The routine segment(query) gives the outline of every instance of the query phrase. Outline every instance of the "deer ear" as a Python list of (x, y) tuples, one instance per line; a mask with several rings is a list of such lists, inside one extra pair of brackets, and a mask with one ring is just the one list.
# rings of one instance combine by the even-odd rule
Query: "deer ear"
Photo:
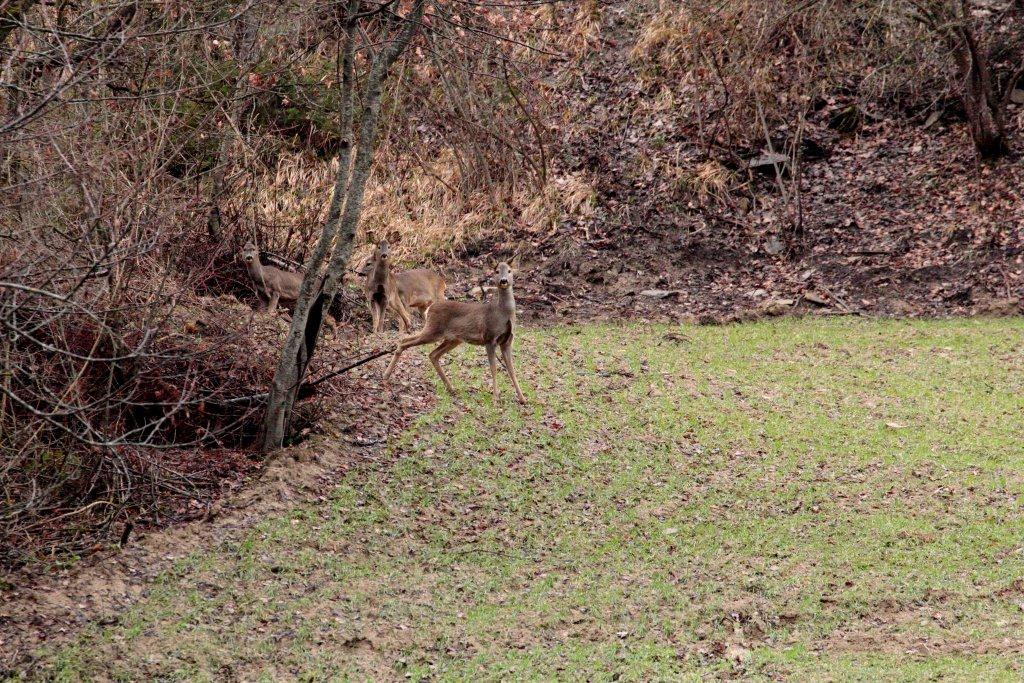
[(520, 268), (521, 260), (521, 253), (517, 252), (514, 257), (510, 265), (513, 271), (518, 272)]

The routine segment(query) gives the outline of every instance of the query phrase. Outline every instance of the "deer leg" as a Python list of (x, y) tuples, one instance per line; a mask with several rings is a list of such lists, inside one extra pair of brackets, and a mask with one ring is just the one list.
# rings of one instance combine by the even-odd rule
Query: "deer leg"
[(274, 290), (270, 295), (270, 300), (268, 306), (268, 311), (272, 316), (276, 316), (277, 312), (277, 307), (279, 302), (280, 294)]
[(384, 382), (388, 381), (401, 355), (406, 349), (421, 345), (430, 343), (436, 340), (438, 335), (423, 333), (403, 338), (399, 342), (394, 355), (383, 376)]
[(497, 402), (499, 395), (497, 376), (497, 368), (496, 345), (492, 343), (486, 345), (486, 349), (491, 373), (493, 399)]
[(371, 324), (371, 332), (375, 333), (377, 330), (379, 322), (379, 312), (375, 301), (372, 294), (367, 296), (367, 303), (371, 316), (372, 323)]
[(389, 302), (387, 298), (387, 295), (382, 293), (376, 301), (376, 304), (378, 308), (378, 332), (383, 332), (386, 325), (387, 314), (389, 310)]
[(414, 311), (407, 306), (403, 306), (403, 310), (405, 315), (408, 329), (412, 329), (416, 319), (413, 313)]
[(404, 321), (397, 306), (396, 299), (394, 296), (389, 296), (383, 304), (387, 311), (394, 315), (397, 320), (399, 328), (399, 333), (408, 334), (408, 330), (404, 325)]
[(371, 304), (372, 328), (372, 332), (377, 333), (383, 328), (385, 310), (383, 305), (378, 300), (373, 300)]
[(394, 303), (394, 310), (398, 319), (401, 330), (400, 331), (407, 334), (410, 330), (412, 325), (412, 320), (408, 309), (400, 297), (396, 296)]
[(429, 355), (430, 360), (446, 388), (452, 395), (456, 395), (455, 391), (440, 363), (440, 358), (446, 353), (459, 346), (461, 342), (457, 340), (446, 340), (436, 347)]
[(514, 365), (512, 354), (512, 341), (510, 337), (506, 342), (501, 345), (502, 356), (512, 384), (517, 395), (518, 400), (525, 405), (527, 400), (520, 387), (515, 374)]

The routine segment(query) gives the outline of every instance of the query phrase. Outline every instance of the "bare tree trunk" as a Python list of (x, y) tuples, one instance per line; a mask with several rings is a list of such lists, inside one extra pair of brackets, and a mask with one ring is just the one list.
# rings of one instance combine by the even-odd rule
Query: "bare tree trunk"
[(407, 19), (407, 23), (401, 35), (379, 56), (372, 69), (367, 84), (365, 97), (367, 103), (363, 109), (359, 143), (346, 204), (333, 256), (329, 265), (323, 291), (325, 300), (330, 304), (339, 289), (350, 256), (356, 228), (361, 214), (365, 188), (373, 158), (383, 84), (390, 67), (405, 49), (419, 28), (426, 0), (417, 0)]
[[(407, 46), (419, 28), (426, 0), (417, 0), (399, 36), (375, 58), (368, 77), (360, 119), (360, 135), (349, 183), (349, 161), (351, 157), (352, 105), (354, 78), (353, 54), (359, 0), (350, 0), (347, 11), (346, 37), (343, 76), (342, 132), (345, 139), (339, 159), (339, 168), (323, 233), (308, 263), (289, 331), (268, 399), (263, 448), (268, 451), (282, 446), (291, 422), (291, 415), (298, 389), (313, 354), (322, 321), (322, 315), (336, 293), (350, 253), (354, 231), (360, 217), (365, 186), (372, 161), (383, 83), (391, 67)], [(333, 241), (335, 246), (322, 287), (320, 268)]]
[[(26, 14), (38, 0), (15, 0), (10, 4), (5, 5), (0, 1), (0, 48), (4, 47), (9, 36), (21, 22)], [(0, 155), (0, 179), (10, 188), (17, 188), (20, 184), (20, 160), (13, 145), (6, 145), (7, 150)], [(0, 72), (0, 80), (7, 81), (11, 84), (7, 91), (2, 112), (3, 120), (14, 120), (18, 115), (20, 90), (15, 86), (15, 67), (11, 63), (8, 67), (10, 74)], [(22, 207), (20, 189), (9, 190), (18, 219), (20, 220)]]
[(333, 242), (347, 190), (352, 151), (353, 107), (355, 85), (354, 69), (355, 36), (357, 28), (354, 18), (361, 0), (349, 0), (346, 15), (345, 35), (342, 48), (341, 118), (341, 142), (337, 173), (328, 212), (321, 235), (305, 266), (305, 274), (293, 312), (292, 322), (269, 395), (264, 430), (264, 450), (269, 451), (282, 445), (290, 422), (294, 398), (300, 381), (299, 368), (307, 365), (304, 329), (312, 306), (319, 293), (320, 272)]
[(965, 0), (961, 7), (960, 26), (956, 42), (953, 48), (963, 85), (962, 98), (973, 142), (980, 157), (984, 159), (996, 159), (1009, 152), (1006, 137), (1003, 102), (994, 92), (987, 46), (979, 43), (976, 36), (969, 6)]

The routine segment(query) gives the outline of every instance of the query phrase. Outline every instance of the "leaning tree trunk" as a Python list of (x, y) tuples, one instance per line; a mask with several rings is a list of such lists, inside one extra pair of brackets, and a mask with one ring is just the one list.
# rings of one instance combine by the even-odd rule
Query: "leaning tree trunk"
[(264, 428), (264, 450), (269, 451), (282, 445), (291, 420), (291, 413), (297, 388), (301, 381), (300, 368), (305, 367), (308, 350), (305, 340), (304, 329), (319, 289), (319, 275), (335, 236), (348, 184), (352, 147), (354, 80), (354, 57), (356, 22), (351, 19), (358, 11), (360, 0), (349, 0), (342, 52), (341, 112), (341, 138), (337, 172), (327, 216), (321, 235), (305, 266), (305, 273), (293, 312), (292, 322), (270, 392)]
[(968, 8), (964, 7), (956, 43), (953, 47), (960, 76), (963, 83), (962, 99), (972, 139), (981, 159), (993, 159), (1001, 157), (1009, 151), (1005, 127), (1003, 99), (996, 96), (992, 82), (992, 76), (987, 47), (979, 43), (975, 34)]
[[(340, 284), (349, 255), (356, 226), (360, 217), (366, 182), (372, 162), (383, 83), (391, 67), (407, 46), (419, 28), (426, 0), (418, 0), (405, 20), (406, 24), (397, 38), (375, 58), (369, 73), (360, 120), (360, 134), (350, 178), (351, 145), (353, 122), (352, 102), (355, 85), (353, 59), (359, 0), (349, 0), (343, 61), (342, 131), (343, 142), (338, 171), (326, 222), (319, 241), (307, 264), (289, 331), (269, 394), (265, 424), (263, 450), (269, 451), (282, 446), (291, 422), (292, 411), (298, 390), (312, 357), (320, 330), (323, 312), (328, 308)], [(334, 251), (328, 267), (326, 280), (321, 282), (320, 270), (333, 241)]]
[(399, 39), (389, 47), (390, 52), (380, 55), (379, 64), (374, 65), (367, 83), (365, 96), (367, 103), (363, 110), (358, 152), (352, 173), (352, 178), (333, 256), (329, 265), (323, 289), (324, 300), (329, 304), (339, 289), (351, 253), (355, 233), (362, 210), (365, 189), (372, 163), (384, 79), (391, 66), (405, 48), (418, 29), (426, 0), (418, 0), (407, 18), (407, 25)]

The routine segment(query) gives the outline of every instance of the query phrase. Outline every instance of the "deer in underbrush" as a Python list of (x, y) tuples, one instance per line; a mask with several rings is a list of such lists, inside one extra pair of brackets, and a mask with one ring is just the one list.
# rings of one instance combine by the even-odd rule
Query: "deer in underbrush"
[(247, 271), (254, 281), (261, 302), (266, 302), (268, 312), (272, 315), (276, 315), (278, 303), (282, 300), (295, 302), (298, 296), (303, 277), (303, 273), (288, 272), (272, 266), (265, 266), (261, 263), (259, 252), (254, 243), (248, 242), (244, 247), (241, 253), (241, 257), (246, 266)]
[(439, 361), (442, 356), (463, 343), (485, 346), (489, 361), (494, 399), (498, 399), (497, 368), (497, 349), (501, 351), (503, 364), (507, 371), (519, 401), (526, 404), (526, 399), (516, 378), (512, 354), (512, 347), (516, 314), (512, 271), (508, 264), (502, 263), (498, 265), (496, 293), (486, 303), (445, 301), (436, 302), (427, 310), (425, 326), (419, 334), (408, 336), (400, 340), (391, 361), (384, 374), (384, 381), (388, 382), (402, 353), (407, 349), (437, 341), (441, 342), (429, 355), (430, 360), (448, 391), (454, 395), (455, 391)]
[(367, 275), (364, 288), (372, 319), (372, 331), (377, 332), (383, 329), (386, 311), (391, 310), (398, 319), (401, 332), (408, 333), (412, 324), (410, 309), (418, 309), (423, 315), (435, 302), (443, 301), (446, 283), (442, 276), (428, 269), (415, 269), (394, 273), (391, 268), (390, 249), (388, 242), (382, 241), (377, 245), (370, 269)]

